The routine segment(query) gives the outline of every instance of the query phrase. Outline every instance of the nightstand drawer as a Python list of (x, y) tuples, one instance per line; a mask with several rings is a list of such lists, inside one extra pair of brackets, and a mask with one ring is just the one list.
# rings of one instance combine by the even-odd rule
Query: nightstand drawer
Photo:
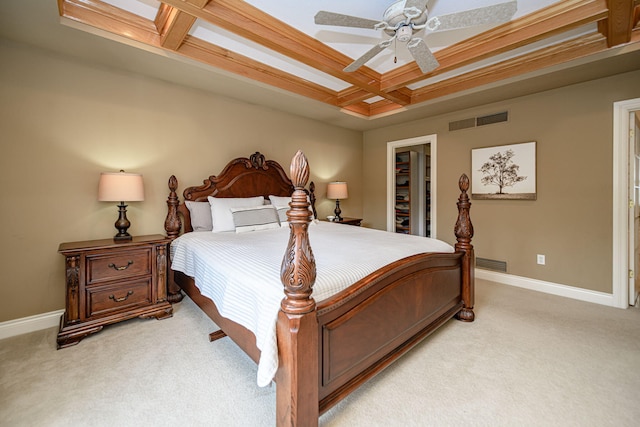
[(148, 249), (141, 249), (87, 256), (87, 285), (93, 284), (110, 280), (116, 280), (129, 277), (151, 274), (151, 251)]
[(87, 317), (97, 316), (101, 316), (113, 311), (117, 311), (130, 308), (136, 305), (146, 305), (151, 303), (152, 299), (152, 285), (151, 278), (138, 281), (122, 282), (117, 284), (88, 288), (86, 289), (87, 305)]

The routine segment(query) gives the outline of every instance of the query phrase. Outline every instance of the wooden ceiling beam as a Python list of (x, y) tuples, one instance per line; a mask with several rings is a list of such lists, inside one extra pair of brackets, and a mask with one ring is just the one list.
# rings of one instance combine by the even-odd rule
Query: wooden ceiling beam
[(368, 103), (364, 102), (360, 102), (360, 103), (353, 104), (346, 106), (342, 109), (351, 113), (355, 113), (356, 114), (364, 117), (368, 117), (371, 115), (370, 110), (370, 106)]
[[(338, 106), (343, 107), (365, 101), (377, 95), (363, 89), (353, 86), (338, 92), (338, 99), (337, 97)], [(401, 105), (408, 105), (411, 103), (412, 91), (407, 88), (400, 88), (391, 92), (395, 99), (401, 100), (401, 102), (394, 102)]]
[(160, 47), (160, 38), (153, 22), (136, 15), (97, 0), (58, 0), (59, 16), (87, 25), (130, 39), (138, 41), (156, 47)]
[[(165, 49), (177, 50), (185, 39), (196, 20), (196, 18), (177, 9), (169, 5), (162, 3), (159, 8), (154, 22), (161, 38), (161, 44)], [(203, 7), (209, 0), (187, 0), (199, 7)]]
[(549, 7), (496, 27), (477, 36), (436, 52), (435, 55), (441, 66), (428, 75), (423, 74), (416, 64), (412, 62), (382, 75), (381, 90), (388, 91), (432, 77), (463, 66), (537, 41), (550, 36), (590, 23), (605, 19), (608, 15), (608, 8), (605, 0), (565, 0)]
[(599, 30), (607, 39), (608, 46), (611, 47), (630, 42), (632, 30), (634, 26), (634, 16), (635, 0), (608, 0), (609, 13), (607, 19), (599, 22)]
[(404, 106), (389, 102), (388, 100), (380, 100), (370, 105), (369, 115), (372, 117), (382, 115), (386, 115), (390, 113), (395, 113), (406, 110)]
[[(338, 92), (338, 106), (344, 107), (358, 102), (365, 101), (373, 96), (370, 92), (353, 86)], [(401, 87), (391, 92), (397, 97), (403, 97), (407, 100), (398, 104), (407, 105), (411, 104), (412, 90), (406, 87)]]

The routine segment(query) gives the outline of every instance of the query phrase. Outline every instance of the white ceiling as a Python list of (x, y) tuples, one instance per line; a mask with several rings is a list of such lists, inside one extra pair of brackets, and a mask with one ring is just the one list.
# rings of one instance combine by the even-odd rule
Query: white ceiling
[[(522, 75), (436, 99), (403, 109), (399, 113), (382, 117), (364, 118), (346, 114), (337, 108), (222, 70), (187, 59), (177, 54), (149, 46), (59, 17), (56, 0), (3, 0), (0, 4), (0, 37), (54, 51), (88, 61), (210, 91), (222, 95), (308, 117), (351, 129), (364, 130), (400, 123), (418, 118), (483, 104), (577, 82), (640, 68), (639, 49), (627, 53), (623, 47)], [(306, 0), (246, 0), (253, 6), (354, 59), (387, 37), (379, 31), (314, 25), (313, 18), (319, 9), (379, 20), (391, 0), (326, 0), (321, 2)], [(350, 84), (198, 19), (189, 34), (336, 91), (348, 88)], [(490, 58), (408, 85), (412, 90), (469, 70), (477, 66), (497, 62), (537, 47), (555, 43), (594, 30), (595, 22)], [(484, 26), (469, 29), (438, 32), (425, 35), (425, 40), (434, 53), (488, 29)], [(502, 0), (430, 0), (428, 12), (431, 16), (500, 3)], [(400, 44), (395, 53), (389, 48), (366, 65), (383, 74), (412, 60)], [(102, 0), (107, 3), (153, 21), (161, 3), (155, 0)], [(555, 0), (519, 0), (515, 19), (553, 4)], [(394, 64), (394, 54), (399, 61)]]

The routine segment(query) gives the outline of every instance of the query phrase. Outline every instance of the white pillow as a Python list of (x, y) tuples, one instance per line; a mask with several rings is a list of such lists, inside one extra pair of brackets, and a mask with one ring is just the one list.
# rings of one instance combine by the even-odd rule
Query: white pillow
[(249, 231), (264, 230), (268, 229), (279, 228), (280, 226), (276, 209), (271, 205), (261, 205), (247, 208), (231, 208), (236, 233), (240, 233)]
[(277, 207), (284, 207), (286, 206), (288, 208), (291, 201), (291, 197), (281, 196), (269, 195), (269, 197), (268, 197), (271, 202), (271, 204)]
[(194, 231), (212, 231), (213, 227), (212, 222), (211, 207), (208, 202), (201, 202), (185, 201), (185, 204), (189, 211), (190, 212), (191, 224)]
[(209, 196), (208, 200), (211, 207), (212, 227), (212, 231), (215, 232), (234, 231), (235, 227), (231, 210), (233, 208), (246, 208), (264, 204), (264, 197), (260, 196), (247, 198), (218, 198)]
[(281, 206), (276, 208), (277, 210), (277, 214), (280, 224), (285, 225), (288, 223), (288, 218), (286, 214), (286, 212), (291, 208), (288, 206)]
[[(291, 201), (291, 197), (288, 197), (271, 195), (270, 194), (269, 199), (276, 208), (278, 210), (278, 214), (280, 222), (283, 226), (286, 225), (288, 220), (286, 215), (286, 211), (290, 208), (289, 204)], [(311, 219), (314, 220), (313, 211), (311, 205), (309, 205), (309, 209), (312, 215)], [(307, 202), (311, 203), (310, 202), (309, 197), (307, 194)], [(287, 209), (281, 209), (286, 208)]]

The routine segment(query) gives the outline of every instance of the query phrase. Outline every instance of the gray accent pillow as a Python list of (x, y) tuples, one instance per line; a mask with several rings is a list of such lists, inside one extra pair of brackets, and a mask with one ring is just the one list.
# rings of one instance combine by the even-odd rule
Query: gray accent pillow
[(276, 210), (272, 205), (262, 205), (246, 208), (231, 208), (236, 233), (269, 229), (279, 228), (280, 224)]
[(194, 231), (212, 231), (213, 227), (211, 213), (211, 207), (209, 202), (201, 202), (185, 201), (185, 204), (188, 209), (190, 213), (192, 227)]

